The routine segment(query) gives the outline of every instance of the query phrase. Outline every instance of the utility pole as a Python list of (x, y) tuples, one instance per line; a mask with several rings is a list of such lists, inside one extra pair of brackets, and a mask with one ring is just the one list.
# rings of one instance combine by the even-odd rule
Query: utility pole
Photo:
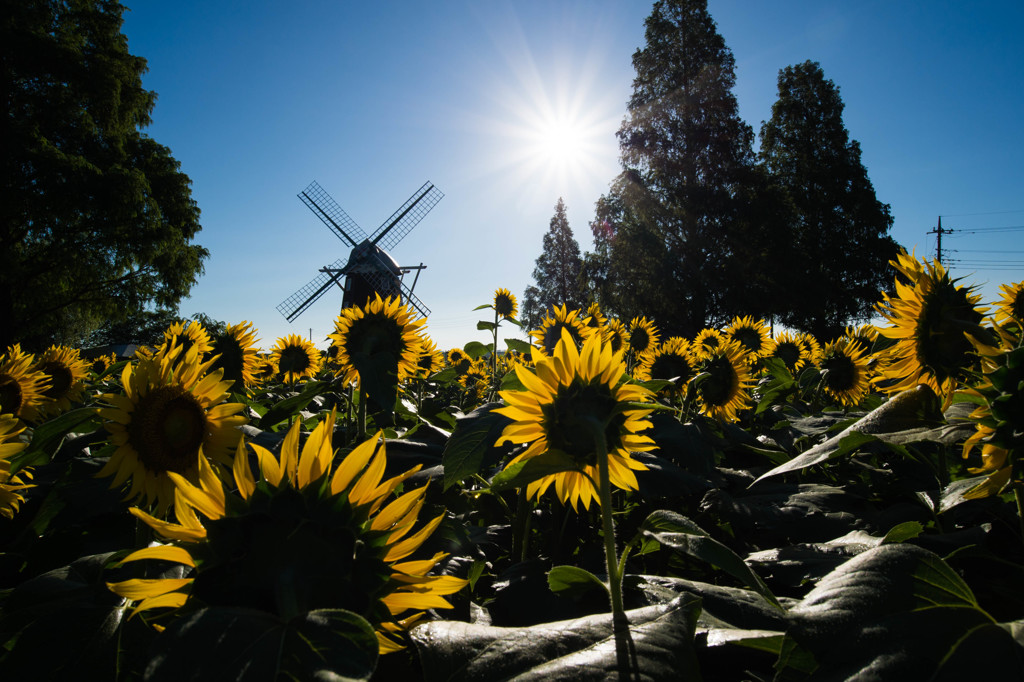
[(928, 234), (936, 234), (937, 236), (936, 259), (939, 264), (942, 265), (942, 234), (951, 234), (953, 230), (951, 229), (943, 230), (941, 223), (941, 216), (938, 216), (938, 220), (937, 227), (933, 230), (928, 232)]

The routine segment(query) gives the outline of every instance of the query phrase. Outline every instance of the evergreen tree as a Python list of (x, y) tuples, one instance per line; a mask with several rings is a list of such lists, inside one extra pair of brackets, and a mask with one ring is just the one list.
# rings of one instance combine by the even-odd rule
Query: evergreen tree
[(54, 341), (69, 342), (104, 323), (114, 323), (153, 306), (174, 309), (200, 275), (207, 250), (190, 242), (200, 230), (198, 208), (191, 196), (190, 181), (166, 147), (139, 132), (148, 125), (156, 94), (141, 87), (146, 61), (129, 53), (125, 36), (121, 33), (123, 6), (114, 0), (25, 0), (4, 3), (5, 14), (0, 31), (0, 66), (5, 113), (0, 124), (4, 182), (0, 202), (0, 349), (16, 341), (35, 351)]
[[(585, 307), (586, 302), (581, 281), (582, 259), (580, 249), (569, 224), (563, 199), (559, 198), (555, 208), (555, 213), (543, 238), (542, 253), (537, 259), (533, 275), (535, 283), (535, 291), (527, 290), (524, 295), (524, 308), (528, 304), (540, 311), (540, 316), (551, 307), (564, 304), (570, 309)], [(530, 328), (532, 321), (524, 318), (523, 322)]]
[(839, 334), (848, 322), (869, 319), (879, 291), (888, 287), (887, 262), (894, 257), (899, 246), (888, 234), (893, 222), (888, 205), (879, 202), (862, 163), (860, 145), (850, 138), (842, 120), (843, 106), (838, 87), (825, 77), (819, 63), (809, 61), (780, 70), (778, 81), (779, 98), (772, 108), (772, 118), (761, 126), (761, 160), (776, 182), (787, 192), (797, 216), (791, 249), (800, 266), (791, 270), (794, 277), (791, 311), (782, 319), (787, 324), (827, 339)]
[(769, 268), (772, 263), (743, 260), (755, 255), (742, 247), (749, 242), (749, 231), (765, 229), (752, 220), (747, 187), (754, 179), (753, 130), (740, 119), (734, 94), (734, 59), (708, 12), (706, 0), (658, 0), (646, 22), (646, 45), (632, 56), (636, 74), (627, 114), (618, 134), (623, 172), (597, 204), (597, 247), (587, 272), (606, 272), (602, 305), (624, 318), (640, 315), (652, 316), (667, 334), (695, 335), (703, 326), (723, 324), (753, 299), (745, 293), (744, 273), (753, 268)]

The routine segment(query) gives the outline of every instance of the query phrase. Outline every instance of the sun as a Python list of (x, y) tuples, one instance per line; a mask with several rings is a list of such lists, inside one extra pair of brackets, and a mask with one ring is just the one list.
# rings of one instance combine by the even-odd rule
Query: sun
[(545, 120), (538, 121), (536, 130), (533, 136), (534, 154), (552, 167), (559, 168), (575, 167), (585, 162), (591, 152), (588, 145), (592, 142), (592, 131), (577, 120), (573, 120), (567, 116), (553, 116)]

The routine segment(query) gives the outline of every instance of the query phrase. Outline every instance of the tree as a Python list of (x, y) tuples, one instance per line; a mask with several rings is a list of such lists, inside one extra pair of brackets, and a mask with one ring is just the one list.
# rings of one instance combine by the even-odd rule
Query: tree
[(842, 119), (844, 106), (837, 86), (825, 77), (819, 63), (809, 61), (780, 70), (778, 80), (779, 98), (772, 108), (772, 118), (761, 126), (761, 162), (790, 198), (797, 216), (791, 248), (801, 267), (794, 269), (792, 308), (782, 319), (786, 324), (828, 339), (839, 334), (850, 321), (869, 319), (879, 292), (888, 286), (888, 261), (896, 256), (898, 245), (888, 234), (893, 222), (888, 205), (878, 201), (861, 159), (860, 145), (850, 138)]
[(67, 342), (68, 333), (81, 338), (84, 330), (137, 315), (149, 307), (176, 308), (201, 273), (208, 250), (190, 242), (200, 230), (198, 207), (191, 197), (190, 182), (168, 149), (140, 132), (149, 122), (156, 94), (141, 87), (146, 60), (128, 53), (126, 37), (121, 33), (123, 6), (115, 0), (29, 0), (5, 3), (6, 14), (0, 33), (0, 52), (5, 110), (0, 129), (3, 151), (4, 180), (0, 206), (0, 348), (17, 341), (34, 350), (53, 342)]
[[(552, 306), (565, 304), (569, 310), (586, 306), (581, 279), (582, 259), (580, 249), (569, 224), (563, 199), (559, 198), (555, 208), (555, 213), (543, 238), (542, 253), (537, 259), (533, 275), (536, 287), (529, 287), (524, 294), (524, 307), (539, 310), (541, 315)], [(537, 326), (530, 321), (524, 318), (523, 322), (530, 328)]]
[(636, 74), (626, 116), (617, 134), (623, 171), (597, 205), (596, 255), (588, 258), (588, 272), (605, 272), (602, 306), (624, 318), (642, 314), (653, 318), (667, 334), (693, 335), (706, 325), (722, 324), (739, 311), (730, 308), (752, 300), (745, 295), (742, 273), (752, 268), (769, 268), (770, 262), (742, 262), (751, 254), (740, 248), (747, 242), (749, 229), (762, 229), (752, 223), (742, 188), (754, 179), (753, 130), (739, 118), (734, 88), (734, 59), (707, 11), (706, 0), (658, 0), (645, 23), (646, 46), (632, 56)]

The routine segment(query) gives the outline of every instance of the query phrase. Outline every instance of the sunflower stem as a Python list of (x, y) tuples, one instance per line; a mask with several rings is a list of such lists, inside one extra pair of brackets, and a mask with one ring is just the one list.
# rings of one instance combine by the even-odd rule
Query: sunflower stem
[(1014, 497), (1017, 505), (1018, 517), (1022, 539), (1024, 542), (1024, 492), (1022, 492), (1022, 485), (1017, 481), (1014, 485)]
[(525, 561), (527, 552), (527, 541), (529, 530), (532, 507), (527, 496), (527, 486), (519, 487), (516, 513), (514, 517), (514, 523), (512, 557), (517, 561)]
[(360, 384), (359, 393), (357, 435), (357, 441), (362, 442), (366, 437), (367, 405), (367, 395), (365, 389)]
[(606, 441), (603, 428), (597, 427), (594, 431), (599, 482), (599, 493), (609, 586), (613, 618), (613, 622), (625, 622), (625, 615), (622, 594), (622, 572), (616, 554), (609, 465)]

